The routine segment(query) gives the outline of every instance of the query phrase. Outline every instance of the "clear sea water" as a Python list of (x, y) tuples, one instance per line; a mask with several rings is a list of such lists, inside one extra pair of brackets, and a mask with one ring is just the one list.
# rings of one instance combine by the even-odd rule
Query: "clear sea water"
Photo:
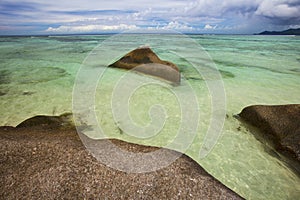
[[(130, 72), (127, 79), (136, 79), (142, 83), (146, 80), (163, 82), (159, 84), (149, 84), (139, 88), (131, 96), (128, 107), (132, 121), (141, 126), (152, 123), (148, 113), (154, 104), (164, 105), (166, 120), (161, 130), (156, 136), (148, 138), (139, 138), (138, 132), (136, 135), (120, 134), (120, 126), (127, 121), (122, 121), (122, 117), (116, 122), (112, 110), (119, 106), (117, 102), (112, 103), (112, 93), (121, 77), (127, 74), (124, 70), (107, 68), (103, 75), (96, 84), (94, 107), (98, 122), (108, 137), (146, 145), (165, 146), (174, 138), (180, 126), (181, 120), (180, 114), (184, 112), (179, 106), (173, 91), (183, 94), (188, 89), (188, 85), (192, 87), (197, 98), (200, 114), (197, 131), (194, 140), (185, 153), (191, 157), (215, 177), (227, 186), (247, 199), (297, 199), (300, 195), (300, 179), (294, 172), (275, 156), (269, 153), (264, 146), (253, 136), (252, 131), (233, 116), (249, 105), (260, 104), (287, 104), (300, 103), (300, 37), (292, 36), (264, 36), (206, 35), (191, 35), (187, 37), (179, 35), (129, 35), (120, 37), (108, 35), (75, 36), (13, 37), (0, 37), (0, 110), (1, 114), (0, 125), (6, 125), (15, 126), (26, 119), (38, 115), (58, 115), (69, 112), (74, 112), (72, 105), (73, 90), (74, 84), (84, 80), (78, 80), (78, 73), (80, 69), (86, 69), (90, 75), (104, 72), (100, 70), (132, 49), (134, 43), (128, 41), (136, 41), (136, 47), (149, 44), (161, 59), (172, 61), (178, 65), (185, 79), (181, 85), (175, 87), (158, 79)], [(210, 74), (214, 70), (212, 65), (216, 66), (221, 74), (225, 97), (219, 100), (224, 103), (225, 123), (217, 142), (212, 151), (204, 158), (199, 158), (199, 153), (212, 116), (213, 96), (219, 94), (212, 94), (208, 85), (217, 77)], [(201, 76), (192, 68), (192, 64), (197, 65), (202, 65), (206, 76)], [(95, 133), (86, 133), (90, 138), (103, 138)], [(89, 121), (82, 116), (83, 123), (88, 125)], [(173, 149), (181, 151), (181, 147), (174, 145)], [(79, 96), (90, 95), (83, 92)], [(192, 45), (197, 46), (195, 50)]]

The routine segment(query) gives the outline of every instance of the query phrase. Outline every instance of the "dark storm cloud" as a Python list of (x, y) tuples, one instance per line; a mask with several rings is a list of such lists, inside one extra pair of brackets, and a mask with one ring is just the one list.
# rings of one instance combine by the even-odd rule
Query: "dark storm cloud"
[(299, 23), (300, 15), (300, 1), (298, 0), (284, 0), (280, 1), (274, 0), (276, 1), (271, 1), (263, 0), (254, 14), (267, 18), (274, 21), (274, 23), (281, 22), (289, 23), (294, 24), (296, 19), (297, 20), (299, 21), (296, 23)]

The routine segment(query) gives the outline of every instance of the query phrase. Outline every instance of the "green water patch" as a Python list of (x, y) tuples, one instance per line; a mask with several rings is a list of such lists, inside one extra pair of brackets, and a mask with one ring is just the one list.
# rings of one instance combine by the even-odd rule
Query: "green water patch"
[(289, 71), (300, 73), (300, 68), (294, 68)]
[(8, 92), (8, 88), (6, 86), (9, 82), (10, 84), (10, 78), (11, 72), (8, 70), (0, 70), (0, 96), (3, 96), (7, 94)]
[(30, 68), (30, 67), (23, 70), (22, 69), (22, 73), (14, 73), (13, 76), (14, 81), (20, 84), (38, 83), (42, 82), (46, 82), (57, 79), (63, 77), (67, 75), (67, 73), (64, 69), (56, 67), (52, 67), (34, 68)]
[(265, 67), (262, 66), (248, 65), (244, 63), (243, 64), (241, 63), (232, 62), (228, 61), (214, 60), (214, 62), (218, 65), (226, 67), (244, 68), (260, 69), (269, 71), (274, 73), (287, 74), (296, 74), (292, 72), (297, 72), (300, 70), (298, 69), (292, 69), (288, 71), (282, 71)]
[(179, 59), (175, 61), (175, 62), (179, 69), (181, 73), (188, 72), (186, 71), (192, 67), (188, 67), (192, 65), (188, 62), (188, 60), (184, 58), (179, 58)]
[(0, 96), (3, 96), (7, 94), (7, 91), (3, 90), (0, 88)]
[[(204, 79), (194, 67), (192, 67), (190, 63), (185, 58), (181, 58), (175, 63), (179, 65), (178, 66), (180, 71), (187, 80), (190, 80), (203, 81)], [(207, 60), (203, 59), (202, 62), (205, 63), (201, 69), (202, 69), (200, 73), (206, 73), (204, 74), (209, 76), (208, 77), (212, 77), (212, 79), (215, 79), (219, 77), (212, 75), (210, 76), (210, 74), (215, 74), (220, 73), (221, 77), (225, 79), (230, 78), (234, 78), (235, 76), (232, 72), (224, 70), (217, 70), (209, 65), (213, 64), (212, 61)]]
[(221, 72), (222, 78), (233, 78), (236, 76), (234, 74), (228, 71), (223, 70), (219, 70), (220, 74)]
[[(216, 71), (217, 74), (219, 72), (221, 75), (223, 79), (232, 78), (236, 77), (235, 76), (234, 74), (228, 71), (222, 70), (218, 70), (218, 72)], [(184, 77), (188, 80), (190, 80), (202, 81), (204, 80), (203, 77), (199, 76), (188, 75)]]
[(4, 84), (8, 84), (10, 81), (11, 72), (8, 70), (0, 70), (0, 85)]
[(38, 83), (51, 81), (65, 76), (69, 74), (64, 69), (56, 67), (44, 67), (38, 68), (32, 67), (28, 67), (26, 68), (25, 68), (13, 71), (5, 70), (1, 70), (0, 73), (0, 84), (11, 84), (9, 83), (25, 84)]
[(68, 36), (51, 36), (46, 39), (50, 40), (54, 40), (60, 42), (66, 43), (83, 42), (98, 42), (99, 39), (102, 40), (108, 36), (106, 36), (102, 37), (104, 38), (99, 37), (95, 38), (91, 36), (89, 37), (71, 36), (72, 37)]
[(29, 91), (26, 90), (22, 92), (22, 95), (26, 96), (30, 96), (36, 93), (37, 92)]

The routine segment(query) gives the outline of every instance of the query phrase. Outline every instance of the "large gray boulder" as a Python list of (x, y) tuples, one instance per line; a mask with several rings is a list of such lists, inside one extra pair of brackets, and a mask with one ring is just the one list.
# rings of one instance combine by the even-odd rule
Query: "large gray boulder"
[(168, 61), (164, 61), (159, 58), (149, 47), (140, 47), (128, 53), (121, 58), (117, 61), (110, 65), (108, 66), (110, 67), (123, 68), (121, 69), (133, 70), (146, 74), (161, 78), (165, 80), (169, 81), (175, 84), (180, 84), (180, 73), (178, 67), (174, 64)]
[(293, 104), (291, 105), (280, 105), (268, 106), (260, 105), (250, 106), (243, 109), (239, 116), (244, 120), (254, 126), (260, 129), (263, 137), (271, 140), (273, 143), (276, 150), (287, 155), (292, 159), (296, 159), (300, 164), (300, 104)]

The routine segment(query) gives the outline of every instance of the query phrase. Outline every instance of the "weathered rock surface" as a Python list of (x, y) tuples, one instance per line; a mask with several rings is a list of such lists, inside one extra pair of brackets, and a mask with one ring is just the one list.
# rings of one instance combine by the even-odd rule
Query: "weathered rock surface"
[(179, 68), (174, 64), (168, 61), (164, 61), (159, 58), (150, 48), (146, 47), (142, 47), (134, 50), (128, 53), (117, 61), (110, 65), (108, 66), (110, 67), (123, 68), (121, 69), (133, 70), (146, 74), (158, 77), (166, 80), (176, 84), (180, 84), (180, 75)]
[(275, 149), (287, 155), (292, 159), (296, 159), (300, 163), (300, 104), (294, 104), (290, 105), (286, 105), (266, 106), (260, 105), (250, 106), (243, 109), (239, 116), (244, 120), (248, 122), (252, 125), (260, 129), (264, 137), (271, 140), (273, 142)]
[[(40, 117), (34, 117), (30, 119), (25, 123), (17, 128), (9, 127), (0, 127), (0, 199), (10, 200), (21, 199), (243, 199), (226, 187), (208, 173), (200, 166), (190, 158), (184, 155), (179, 158), (173, 163), (167, 167), (159, 170), (148, 173), (127, 173), (115, 170), (99, 162), (92, 156), (88, 152), (83, 145), (74, 127), (69, 126), (66, 128), (61, 126), (65, 121), (66, 116), (60, 117), (53, 117), (44, 116)], [(147, 152), (157, 150), (157, 148), (153, 147), (138, 145), (117, 140), (111, 140), (114, 144), (127, 151), (136, 152)], [(107, 149), (107, 155), (112, 150)], [(105, 140), (100, 140), (99, 143), (105, 142)], [(42, 125), (38, 125), (39, 120)]]

